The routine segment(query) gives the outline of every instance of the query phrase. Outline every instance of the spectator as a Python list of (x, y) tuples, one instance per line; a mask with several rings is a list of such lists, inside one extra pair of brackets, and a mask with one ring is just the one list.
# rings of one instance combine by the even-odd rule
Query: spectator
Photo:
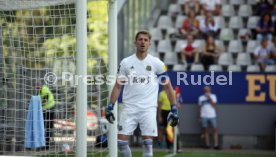
[(268, 46), (268, 40), (264, 38), (263, 40), (262, 38), (261, 45), (256, 48), (254, 54), (255, 59), (256, 61), (260, 66), (261, 70), (265, 71), (264, 70), (266, 65), (270, 65), (274, 64), (271, 48), (271, 47)]
[(194, 36), (197, 36), (199, 32), (199, 22), (195, 17), (195, 13), (194, 11), (190, 11), (188, 15), (188, 18), (184, 20), (182, 25), (181, 32), (181, 33), (184, 38), (186, 37), (188, 33)]
[(50, 147), (50, 140), (53, 134), (54, 122), (54, 110), (53, 110), (55, 106), (55, 101), (54, 96), (51, 91), (47, 85), (42, 85), (42, 87), (40, 82), (37, 82), (36, 84), (36, 88), (39, 92), (40, 98), (41, 96), (41, 100), (43, 111), (44, 122), (45, 132), (45, 137), (46, 145), (45, 149), (48, 150)]
[[(276, 19), (274, 20), (273, 29), (274, 29), (274, 37), (276, 37)], [(275, 9), (275, 13), (276, 13), (276, 9)], [(276, 7), (275, 7), (276, 8)], [(276, 16), (276, 15), (275, 15)]]
[(205, 147), (208, 148), (210, 148), (209, 134), (209, 124), (212, 129), (213, 129), (214, 147), (215, 149), (219, 149), (218, 138), (218, 132), (216, 118), (216, 112), (217, 98), (215, 94), (211, 93), (211, 89), (209, 86), (205, 86), (204, 89), (204, 94), (200, 96), (198, 101), (199, 103), (199, 121), (204, 132), (205, 143)]
[(270, 12), (272, 8), (272, 5), (270, 1), (268, 0), (257, 0), (256, 7), (257, 5), (256, 15), (262, 15), (267, 12)]
[(219, 15), (217, 16), (221, 15), (221, 1), (219, 0), (201, 0), (202, 14), (203, 15), (207, 12), (205, 11), (209, 11), (211, 12), (215, 15)]
[(188, 35), (187, 38), (187, 44), (182, 45), (181, 50), (181, 59), (183, 64), (190, 64), (196, 62), (198, 62), (198, 47), (194, 42), (193, 36), (192, 35)]
[(211, 11), (207, 11), (206, 17), (200, 21), (200, 29), (203, 34), (205, 37), (209, 35), (214, 35), (215, 37), (218, 33), (218, 25), (213, 16), (213, 13)]
[(269, 13), (266, 13), (262, 15), (257, 25), (256, 31), (257, 33), (257, 40), (260, 41), (264, 38), (269, 39), (267, 40), (272, 40), (272, 35), (274, 32), (273, 24), (271, 16)]
[(191, 12), (189, 11), (193, 11), (196, 13), (194, 14), (199, 14), (200, 4), (199, 0), (187, 0), (184, 5), (185, 14), (187, 15)]
[(214, 38), (212, 36), (208, 36), (206, 42), (206, 43), (202, 50), (201, 61), (204, 66), (205, 70), (208, 70), (209, 66), (216, 63), (217, 60), (221, 53), (224, 51), (223, 48), (222, 48), (217, 45), (216, 44)]
[[(273, 6), (273, 8), (271, 12), (272, 14), (272, 16), (276, 16), (276, 3), (274, 3)], [(276, 2), (276, 1), (275, 0), (275, 2)], [(275, 21), (275, 23), (276, 23), (276, 22)]]
[(274, 62), (275, 65), (276, 61), (276, 37), (274, 37), (272, 47), (271, 45), (272, 58)]

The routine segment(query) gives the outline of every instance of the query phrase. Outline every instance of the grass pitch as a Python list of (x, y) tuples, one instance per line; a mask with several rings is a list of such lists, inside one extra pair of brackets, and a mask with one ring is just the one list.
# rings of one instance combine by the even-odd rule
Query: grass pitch
[[(198, 150), (195, 150), (191, 151), (185, 151), (181, 153), (176, 154), (175, 156), (171, 156), (171, 154), (169, 154), (163, 151), (154, 151), (153, 157), (276, 157), (276, 153), (274, 152), (259, 152), (251, 151), (253, 152), (247, 151), (236, 152), (226, 151), (206, 151), (202, 150), (196, 151)], [(76, 154), (71, 154), (63, 155), (65, 154), (61, 154), (57, 155), (47, 155), (47, 157), (52, 157), (56, 156), (61, 157), (74, 157), (75, 155)], [(106, 152), (99, 154), (94, 154), (94, 155), (87, 153), (89, 154), (88, 157), (107, 157), (107, 153)], [(132, 153), (132, 157), (142, 157), (142, 152), (140, 151), (133, 151)], [(117, 156), (120, 157), (120, 155)]]

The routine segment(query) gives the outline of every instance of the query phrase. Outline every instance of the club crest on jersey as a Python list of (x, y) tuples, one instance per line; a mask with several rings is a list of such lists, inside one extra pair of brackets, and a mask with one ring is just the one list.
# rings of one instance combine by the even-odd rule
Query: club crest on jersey
[(134, 66), (131, 66), (130, 69), (133, 70), (134, 68)]
[(152, 69), (153, 68), (149, 65), (147, 65), (146, 68), (147, 71), (151, 71)]
[(121, 131), (122, 131), (123, 127), (120, 125), (118, 125), (118, 130)]

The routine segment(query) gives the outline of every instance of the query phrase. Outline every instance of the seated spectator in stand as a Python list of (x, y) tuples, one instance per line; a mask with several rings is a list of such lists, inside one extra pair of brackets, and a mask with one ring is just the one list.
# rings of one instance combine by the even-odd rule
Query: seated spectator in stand
[(217, 16), (221, 15), (221, 1), (219, 0), (201, 0), (201, 2), (202, 14), (203, 15), (207, 12), (205, 11), (209, 11), (211, 12), (215, 15), (219, 15)]
[(274, 62), (275, 65), (276, 63), (276, 37), (274, 37), (272, 47), (271, 45), (272, 58)]
[(195, 13), (194, 11), (190, 11), (188, 15), (188, 18), (184, 20), (182, 25), (181, 32), (181, 33), (184, 38), (189, 34), (194, 35), (192, 36), (197, 36), (199, 32), (199, 22), (195, 17)]
[(188, 35), (187, 38), (187, 44), (182, 45), (181, 50), (181, 59), (183, 64), (190, 64), (196, 62), (198, 62), (198, 46), (194, 43), (194, 39), (192, 35)]
[(204, 36), (204, 37), (208, 37), (206, 36), (211, 35), (216, 36), (218, 33), (219, 28), (218, 25), (213, 16), (213, 13), (209, 11), (207, 11), (206, 17), (200, 21), (200, 29)]
[(257, 0), (256, 7), (257, 5), (256, 15), (261, 15), (267, 12), (270, 12), (272, 8), (272, 5), (270, 1), (268, 0)]
[(257, 33), (257, 40), (260, 41), (264, 38), (269, 39), (267, 40), (272, 40), (272, 36), (274, 32), (273, 24), (271, 16), (269, 13), (266, 13), (262, 15), (257, 25), (256, 31)]
[(200, 6), (200, 4), (199, 0), (187, 0), (184, 5), (185, 14), (187, 15), (191, 12), (189, 11), (194, 11), (196, 15), (197, 14), (199, 13)]
[(267, 64), (268, 65), (273, 65), (274, 63), (272, 55), (272, 51), (268, 44), (268, 41), (266, 38), (262, 39), (261, 44), (261, 45), (256, 48), (254, 52), (254, 56), (257, 64), (258, 63), (259, 64), (262, 71), (264, 71), (264, 70)]
[(222, 49), (224, 48), (222, 48), (217, 45), (216, 44), (214, 39), (213, 36), (208, 36), (207, 41), (206, 39), (206, 43), (202, 50), (201, 57), (201, 62), (204, 66), (205, 70), (208, 70), (209, 66), (216, 63), (218, 58), (224, 50)]
[[(273, 26), (274, 30), (274, 37), (276, 37), (276, 20), (275, 18)], [(276, 9), (275, 12), (276, 14)], [(276, 15), (275, 14), (275, 16), (276, 16)]]
[[(273, 8), (271, 12), (272, 14), (272, 16), (276, 16), (276, 0), (275, 2), (272, 8)], [(276, 22), (275, 21), (275, 23), (276, 23)]]

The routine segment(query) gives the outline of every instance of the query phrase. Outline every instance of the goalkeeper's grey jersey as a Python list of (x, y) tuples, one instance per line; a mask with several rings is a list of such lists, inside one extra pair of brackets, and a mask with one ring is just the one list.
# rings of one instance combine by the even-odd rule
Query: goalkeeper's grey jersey
[(118, 71), (118, 79), (125, 81), (124, 85), (123, 98), (123, 102), (126, 109), (135, 110), (139, 109), (144, 110), (156, 110), (157, 104), (158, 91), (159, 87), (157, 75), (162, 74), (166, 71), (166, 67), (163, 62), (159, 59), (149, 54), (142, 60), (137, 58), (136, 53), (126, 58), (121, 61)]

